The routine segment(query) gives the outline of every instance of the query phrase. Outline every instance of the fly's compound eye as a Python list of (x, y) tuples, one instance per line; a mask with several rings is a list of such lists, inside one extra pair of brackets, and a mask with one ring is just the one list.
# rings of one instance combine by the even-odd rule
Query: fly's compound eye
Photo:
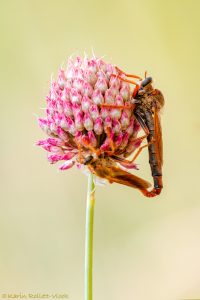
[(152, 77), (148, 77), (144, 79), (141, 84), (141, 87), (144, 87), (151, 83), (152, 83), (153, 80)]

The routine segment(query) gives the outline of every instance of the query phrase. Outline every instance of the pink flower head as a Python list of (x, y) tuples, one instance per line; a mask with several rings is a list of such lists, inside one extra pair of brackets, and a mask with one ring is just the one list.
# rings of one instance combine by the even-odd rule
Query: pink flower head
[[(46, 139), (38, 141), (37, 145), (48, 151), (48, 161), (52, 164), (62, 160), (63, 164), (60, 166), (60, 170), (66, 170), (70, 168), (74, 165), (85, 165), (85, 161), (90, 157), (96, 159), (110, 155), (118, 156), (123, 159), (134, 152), (140, 145), (141, 141), (137, 139), (137, 134), (140, 128), (140, 126), (133, 115), (132, 96), (130, 84), (122, 81), (118, 76), (123, 77), (115, 66), (100, 59), (96, 58), (86, 58), (76, 57), (75, 59), (69, 58), (66, 69), (60, 69), (57, 80), (53, 81), (46, 99), (46, 117), (38, 119), (39, 125), (42, 129), (49, 137)], [(128, 165), (121, 163), (122, 167), (132, 168), (136, 168), (136, 164)]]

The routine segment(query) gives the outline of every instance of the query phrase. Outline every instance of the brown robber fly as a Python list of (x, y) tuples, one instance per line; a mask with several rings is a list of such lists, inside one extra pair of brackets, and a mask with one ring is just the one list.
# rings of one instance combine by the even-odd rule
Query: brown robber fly
[[(145, 75), (145, 79), (142, 80), (140, 77), (133, 75), (127, 74), (117, 68), (119, 74), (123, 74), (127, 77), (139, 78), (139, 83), (131, 80), (125, 79), (119, 75), (113, 75), (122, 80), (136, 85), (133, 94), (133, 103), (132, 110), (135, 117), (146, 134), (137, 139), (147, 139), (147, 145), (140, 147), (133, 159), (130, 161), (123, 158), (121, 156), (111, 152), (110, 155), (100, 154), (96, 160), (93, 156), (89, 156), (83, 164), (87, 165), (91, 172), (99, 177), (106, 179), (111, 183), (118, 183), (138, 189), (147, 197), (153, 197), (159, 195), (163, 187), (162, 180), (163, 151), (162, 138), (162, 133), (159, 113), (164, 104), (164, 98), (162, 94), (158, 89), (154, 89), (152, 85), (152, 78)], [(150, 183), (120, 168), (117, 163), (122, 163), (125, 165), (131, 164), (139, 154), (144, 147), (148, 147), (149, 156), (149, 160), (152, 176), (154, 181), (154, 185), (153, 189), (149, 191), (148, 189), (151, 185)], [(116, 107), (115, 105), (106, 104), (102, 104), (103, 106)], [(127, 106), (117, 107), (122, 108), (127, 108)]]
[(135, 102), (134, 115), (146, 134), (148, 150), (149, 154), (149, 161), (151, 169), (152, 176), (154, 181), (154, 186), (153, 190), (149, 192), (148, 191), (144, 194), (148, 197), (153, 197), (160, 194), (163, 186), (162, 181), (163, 150), (162, 134), (159, 111), (164, 105), (164, 98), (162, 94), (158, 89), (154, 89), (152, 85), (152, 78), (147, 76), (141, 83), (138, 90), (136, 90)]

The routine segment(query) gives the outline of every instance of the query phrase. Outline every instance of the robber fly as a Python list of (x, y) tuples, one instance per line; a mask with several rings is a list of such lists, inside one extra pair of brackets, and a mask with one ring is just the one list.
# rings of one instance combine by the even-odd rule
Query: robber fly
[[(119, 156), (113, 154), (104, 156), (100, 155), (96, 160), (92, 156), (88, 157), (84, 163), (87, 165), (91, 172), (99, 177), (106, 179), (111, 183), (114, 182), (129, 186), (138, 189), (147, 197), (153, 197), (159, 195), (163, 187), (162, 180), (163, 148), (162, 143), (162, 133), (159, 113), (164, 104), (164, 98), (162, 94), (159, 90), (153, 88), (152, 83), (152, 78), (145, 75), (145, 79), (140, 81), (140, 83), (136, 83), (118, 76), (117, 77), (124, 81), (137, 84), (133, 94), (133, 114), (146, 134), (142, 137), (147, 139), (147, 144), (149, 155), (149, 161), (154, 182), (154, 186), (152, 190), (147, 189), (152, 185), (144, 180), (118, 167), (117, 163), (122, 162), (125, 160)], [(128, 77), (133, 77), (140, 78), (137, 76), (126, 74), (118, 68), (116, 69)]]
[(152, 175), (154, 182), (154, 187), (152, 191), (147, 192), (146, 196), (151, 197), (155, 196), (160, 194), (163, 186), (162, 181), (163, 150), (162, 134), (159, 111), (164, 105), (164, 98), (162, 94), (158, 89), (154, 89), (152, 85), (152, 77), (147, 77), (142, 81), (138, 90), (135, 97), (135, 104), (134, 115), (146, 134), (147, 142), (148, 143), (149, 161)]

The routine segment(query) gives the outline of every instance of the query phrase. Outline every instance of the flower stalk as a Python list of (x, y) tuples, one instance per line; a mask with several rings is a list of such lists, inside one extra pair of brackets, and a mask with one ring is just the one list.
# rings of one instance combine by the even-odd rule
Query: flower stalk
[(93, 254), (93, 232), (94, 214), (95, 196), (94, 198), (95, 190), (95, 184), (93, 178), (93, 174), (89, 172), (88, 179), (87, 202), (86, 205), (86, 215), (85, 236), (85, 296), (84, 300), (92, 300), (92, 280)]

